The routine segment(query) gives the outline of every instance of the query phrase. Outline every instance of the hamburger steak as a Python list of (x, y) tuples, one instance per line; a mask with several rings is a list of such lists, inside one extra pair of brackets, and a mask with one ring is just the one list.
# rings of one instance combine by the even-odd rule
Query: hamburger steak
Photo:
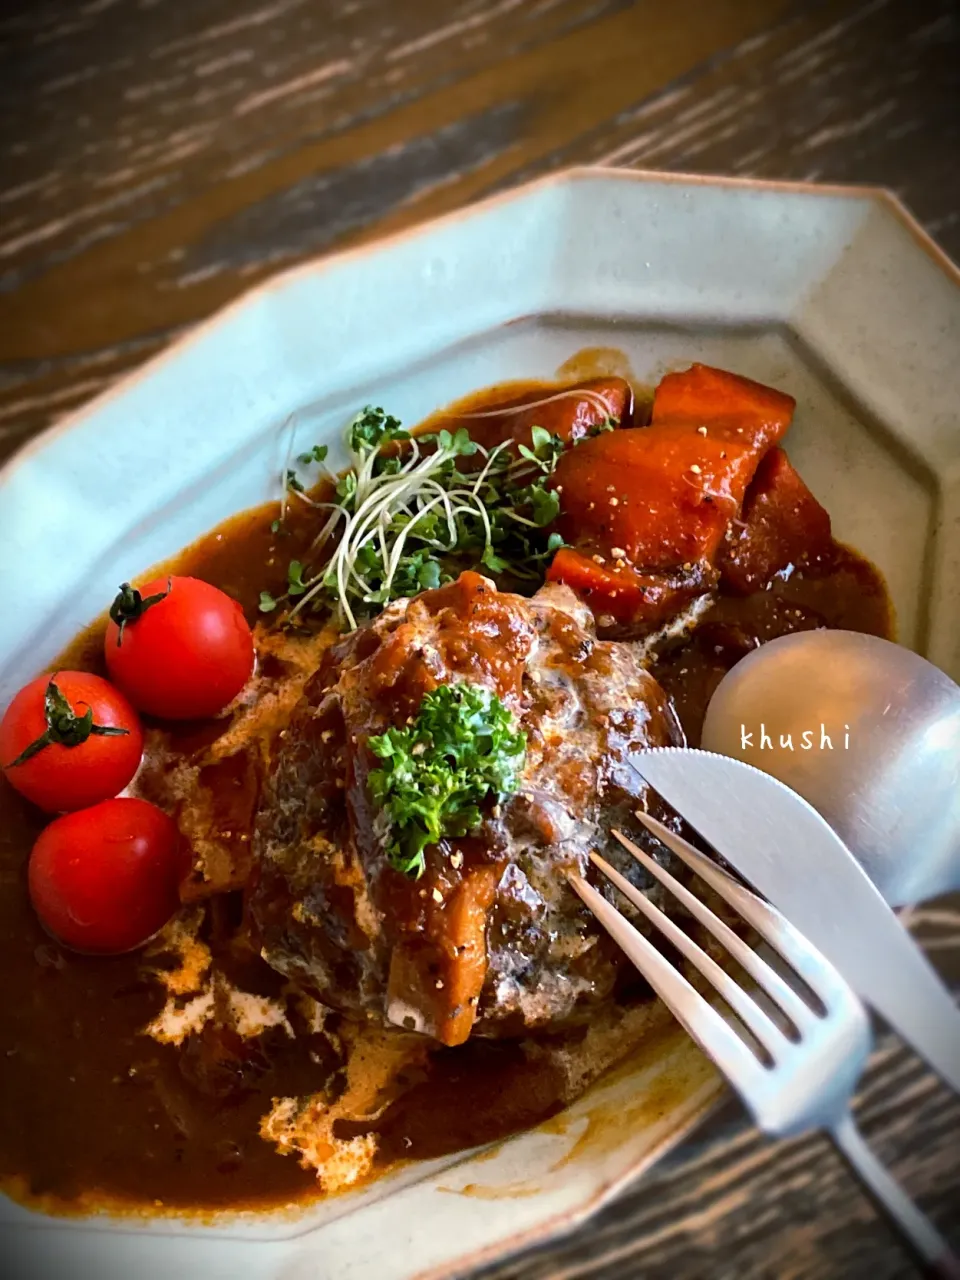
[[(571, 1023), (636, 975), (566, 882), (566, 870), (587, 874), (589, 852), (597, 849), (635, 882), (648, 888), (646, 874), (607, 833), (649, 802), (646, 786), (627, 761), (631, 753), (647, 747), (683, 744), (683, 736), (666, 695), (644, 667), (639, 645), (598, 641), (591, 613), (565, 585), (549, 584), (530, 599), (500, 591), (485, 577), (466, 571), (453, 583), (389, 605), (376, 619), (328, 648), (290, 719), (271, 746), (269, 774), (261, 791), (254, 831), (255, 877), (247, 902), (268, 964), (335, 1009), (424, 1033), (451, 1046), (471, 1036), (510, 1036)], [(475, 833), (427, 847), (425, 873), (417, 880), (393, 868), (386, 855), (389, 823), (370, 798), (368, 776), (380, 764), (368, 745), (371, 737), (412, 722), (425, 694), (445, 683), (483, 685), (501, 699), (528, 740), (519, 790), (500, 805), (489, 804)]]

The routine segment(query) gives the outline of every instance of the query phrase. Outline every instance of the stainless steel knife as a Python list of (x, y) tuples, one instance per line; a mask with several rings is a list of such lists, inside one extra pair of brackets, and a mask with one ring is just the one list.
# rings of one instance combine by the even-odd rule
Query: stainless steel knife
[(918, 945), (897, 918), (839, 836), (807, 802), (777, 780), (738, 760), (690, 748), (661, 748), (633, 755), (630, 763), (704, 841), (724, 850), (728, 863), (815, 945), (836, 967), (865, 1002), (884, 1018), (956, 1092), (960, 1092), (960, 1009)]

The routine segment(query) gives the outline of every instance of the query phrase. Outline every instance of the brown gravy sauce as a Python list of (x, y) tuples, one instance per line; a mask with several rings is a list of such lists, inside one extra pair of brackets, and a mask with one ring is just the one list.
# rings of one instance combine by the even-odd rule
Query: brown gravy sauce
[[(142, 1033), (163, 1007), (163, 994), (141, 953), (110, 959), (80, 957), (62, 949), (44, 933), (31, 910), (26, 892), (26, 863), (31, 846), (45, 821), (0, 778), (0, 1184), (18, 1199), (60, 1213), (81, 1213), (104, 1207), (154, 1213), (285, 1206), (321, 1195), (315, 1173), (258, 1136), (259, 1123), (274, 1098), (344, 1090), (344, 1062), (334, 1014), (321, 1035), (304, 1032), (293, 1040), (278, 1029), (249, 1044), (241, 1061), (208, 1045), (202, 1053), (157, 1042)], [(390, 1084), (395, 1099), (378, 1120), (338, 1121), (339, 1139), (377, 1130), (379, 1170), (397, 1161), (432, 1157), (508, 1136), (559, 1112), (591, 1073), (625, 1054), (651, 1025), (651, 1008), (628, 1011), (625, 1026), (598, 1027), (532, 1042), (471, 1041), (459, 1048), (417, 1053)], [(723, 673), (756, 644), (789, 632), (823, 626), (891, 635), (891, 608), (879, 572), (853, 552), (836, 545), (831, 563), (747, 598), (719, 597), (691, 639), (663, 656), (653, 671), (673, 698), (692, 744), (697, 742), (707, 701)], [(311, 514), (294, 504), (285, 537), (271, 533), (276, 503), (230, 519), (166, 566), (209, 580), (240, 600), (253, 620), (261, 589), (283, 592), (286, 564), (309, 544)], [(255, 956), (239, 954), (230, 946), (233, 904), (224, 900), (211, 911), (205, 935), (219, 968), (241, 989), (268, 997), (279, 997), (284, 981)], [(625, 370), (618, 352), (581, 352), (563, 370), (565, 380)], [(101, 621), (79, 638), (58, 664), (100, 669)], [(477, 408), (555, 388), (555, 384), (524, 383), (493, 388), (456, 406)], [(571, 1086), (570, 1055), (580, 1063), (579, 1085)], [(638, 400), (649, 400), (649, 389), (637, 386)]]

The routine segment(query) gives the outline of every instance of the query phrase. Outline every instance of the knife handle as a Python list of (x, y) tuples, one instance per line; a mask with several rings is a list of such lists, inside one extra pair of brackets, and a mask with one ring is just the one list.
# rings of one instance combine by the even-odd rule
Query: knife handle
[(960, 1260), (931, 1222), (916, 1206), (873, 1153), (856, 1127), (852, 1114), (848, 1111), (828, 1132), (835, 1145), (861, 1183), (876, 1207), (892, 1228), (916, 1262), (921, 1274), (935, 1280), (960, 1280)]

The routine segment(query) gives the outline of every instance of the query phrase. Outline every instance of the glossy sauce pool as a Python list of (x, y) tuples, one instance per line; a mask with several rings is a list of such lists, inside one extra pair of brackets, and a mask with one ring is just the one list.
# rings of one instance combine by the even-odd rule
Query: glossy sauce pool
[[(326, 1038), (289, 1038), (277, 1031), (239, 1055), (207, 1043), (200, 1053), (154, 1042), (142, 1030), (159, 1013), (164, 997), (140, 953), (111, 959), (79, 957), (62, 949), (41, 930), (28, 903), (25, 871), (30, 847), (45, 821), (0, 778), (0, 967), (3, 1017), (0, 1026), (0, 1182), (18, 1198), (61, 1212), (81, 1212), (106, 1205), (151, 1210), (209, 1210), (287, 1204), (319, 1194), (315, 1175), (259, 1137), (258, 1124), (274, 1097), (335, 1090), (344, 1064)], [(509, 1135), (559, 1111), (564, 1104), (560, 1073), (526, 1057), (519, 1044), (475, 1041), (453, 1050), (438, 1050), (397, 1084), (398, 1099), (378, 1122), (381, 1163), (439, 1155)], [(692, 638), (662, 657), (653, 672), (673, 697), (691, 743), (697, 743), (707, 700), (724, 672), (755, 644), (789, 632), (825, 625), (890, 636), (893, 617), (880, 575), (863, 559), (838, 545), (829, 564), (749, 597), (718, 599)], [(295, 518), (283, 540), (270, 531), (277, 507), (272, 504), (227, 522), (166, 566), (211, 581), (242, 601), (252, 619), (261, 589), (283, 591), (286, 564), (310, 539), (309, 520)], [(213, 909), (207, 935), (217, 963), (243, 990), (275, 997), (284, 982), (261, 961), (230, 946), (238, 904), (226, 898)], [(100, 669), (101, 626), (95, 626), (60, 663)], [(371, 1127), (343, 1122), (343, 1138)], [(499, 388), (474, 402), (492, 403), (505, 393)]]

